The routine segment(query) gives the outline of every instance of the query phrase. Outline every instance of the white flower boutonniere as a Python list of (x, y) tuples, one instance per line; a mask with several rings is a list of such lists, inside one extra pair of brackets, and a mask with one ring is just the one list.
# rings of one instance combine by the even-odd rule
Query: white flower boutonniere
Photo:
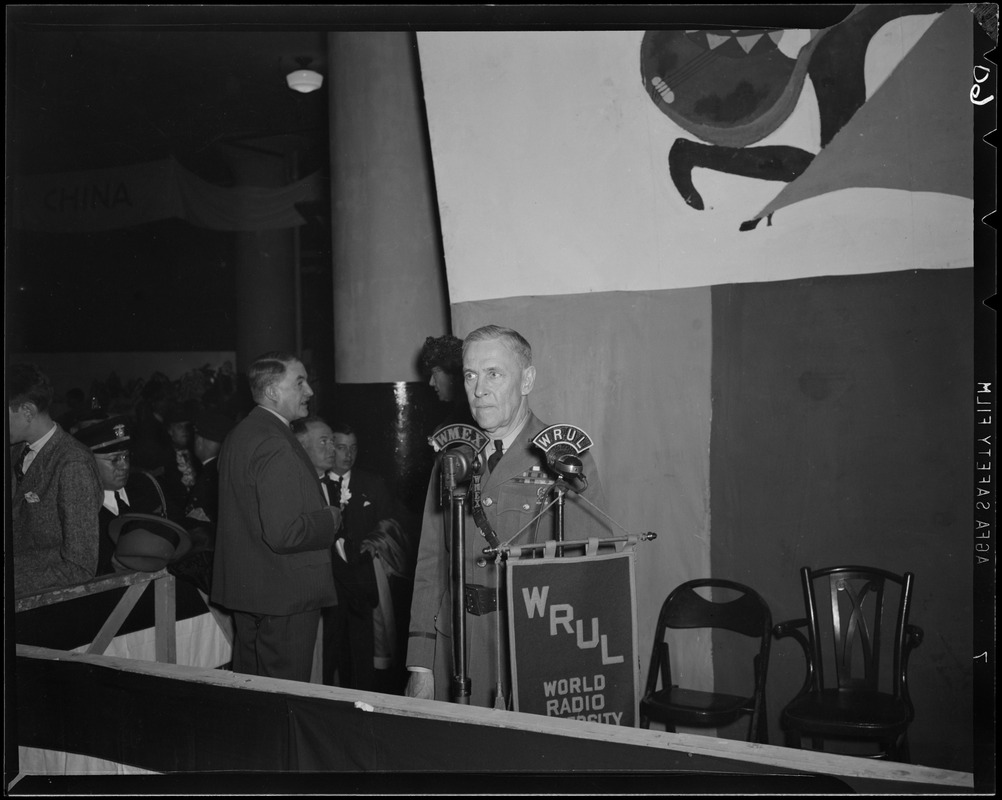
[(24, 494), (25, 501), (33, 504), (40, 502), (40, 498), (38, 494), (30, 491)]
[(177, 467), (181, 473), (182, 484), (189, 488), (194, 485), (195, 481), (194, 469), (189, 452), (182, 449), (175, 451)]
[(351, 496), (350, 488), (342, 480), (340, 492), (340, 508), (343, 510), (346, 506), (352, 495)]

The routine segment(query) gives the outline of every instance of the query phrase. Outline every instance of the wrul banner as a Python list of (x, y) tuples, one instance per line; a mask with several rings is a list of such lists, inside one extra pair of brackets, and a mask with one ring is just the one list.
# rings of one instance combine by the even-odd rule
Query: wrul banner
[(514, 709), (522, 712), (635, 727), (638, 698), (636, 599), (634, 576), (634, 552), (632, 547), (616, 553), (523, 560), (511, 559), (507, 562), (509, 627)]

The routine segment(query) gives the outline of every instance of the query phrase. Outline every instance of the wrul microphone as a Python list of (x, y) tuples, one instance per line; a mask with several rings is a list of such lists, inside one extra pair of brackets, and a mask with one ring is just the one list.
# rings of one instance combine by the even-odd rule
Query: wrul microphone
[(547, 452), (547, 463), (551, 470), (558, 474), (571, 490), (579, 494), (584, 493), (588, 487), (587, 477), (583, 473), (583, 461), (569, 449), (564, 451), (560, 446)]

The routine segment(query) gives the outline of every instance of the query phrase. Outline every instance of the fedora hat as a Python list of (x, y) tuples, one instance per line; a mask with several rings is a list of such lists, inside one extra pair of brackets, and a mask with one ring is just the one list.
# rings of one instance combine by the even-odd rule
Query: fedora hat
[(109, 525), (109, 535), (116, 546), (114, 556), (123, 566), (137, 571), (155, 572), (180, 559), (191, 550), (192, 542), (190, 535), (181, 525), (155, 515), (136, 513), (129, 513), (115, 518)]
[(232, 419), (222, 412), (214, 409), (203, 409), (194, 417), (194, 430), (196, 434), (216, 443), (222, 443), (229, 432), (234, 426)]

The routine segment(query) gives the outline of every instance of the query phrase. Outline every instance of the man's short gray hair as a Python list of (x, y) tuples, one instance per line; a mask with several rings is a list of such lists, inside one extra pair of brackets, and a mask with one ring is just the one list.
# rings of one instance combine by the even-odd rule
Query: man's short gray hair
[(487, 325), (479, 328), (467, 335), (463, 343), (464, 357), (467, 348), (472, 342), (487, 341), (499, 339), (515, 354), (522, 369), (532, 365), (532, 348), (528, 341), (519, 333), (513, 329), (496, 325)]
[(257, 357), (248, 369), (248, 379), (252, 398), (256, 402), (260, 402), (267, 388), (274, 383), (281, 381), (291, 363), (298, 361), (297, 357), (289, 353), (278, 351), (272, 351)]

